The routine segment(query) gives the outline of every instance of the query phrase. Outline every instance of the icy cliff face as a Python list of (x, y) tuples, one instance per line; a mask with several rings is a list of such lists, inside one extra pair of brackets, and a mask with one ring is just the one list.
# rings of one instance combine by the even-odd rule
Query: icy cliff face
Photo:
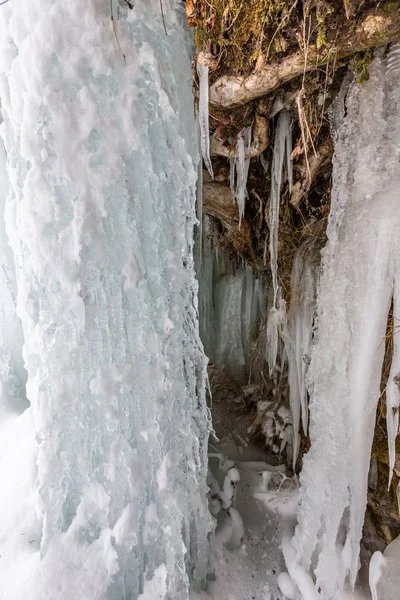
[[(372, 64), (369, 81), (362, 87), (353, 82), (342, 89), (334, 114), (335, 147), (332, 201), (328, 230), (329, 241), (323, 255), (322, 274), (317, 305), (318, 321), (309, 374), (311, 450), (305, 459), (301, 480), (299, 522), (293, 542), (297, 552), (297, 564), (291, 563), (292, 573), (302, 591), (309, 588), (300, 568), (310, 571), (315, 577), (315, 596), (303, 592), (304, 598), (339, 599), (347, 579), (354, 585), (359, 565), (359, 547), (366, 503), (368, 471), (380, 383), (387, 318), (392, 297), (398, 315), (398, 304), (400, 201), (400, 70), (397, 50), (393, 50), (387, 62), (378, 58)], [(396, 434), (399, 393), (395, 378), (400, 367), (396, 348), (391, 376), (394, 381), (393, 392), (388, 394), (389, 435), (391, 445)]]
[(163, 0), (167, 37), (157, 0), (111, 3), (104, 0), (71, 3), (60, 0), (15, 0), (3, 6), (0, 22), (0, 92), (10, 191), (7, 212), (7, 226), (17, 266), (18, 314), (23, 323), (25, 364), (37, 442), (37, 469), (37, 497), (31, 509), (35, 532), (17, 547), (13, 542), (24, 533), (19, 528), (1, 538), (3, 553), (25, 554), (24, 573), (13, 574), (10, 560), (0, 579), (8, 585), (1, 598), (32, 599), (187, 599), (190, 582), (199, 585), (206, 576), (209, 521), (206, 499), (206, 453), (208, 421), (204, 397), (205, 363), (198, 335), (196, 289), (192, 257), (197, 150), (191, 88), (190, 45), (178, 0)]

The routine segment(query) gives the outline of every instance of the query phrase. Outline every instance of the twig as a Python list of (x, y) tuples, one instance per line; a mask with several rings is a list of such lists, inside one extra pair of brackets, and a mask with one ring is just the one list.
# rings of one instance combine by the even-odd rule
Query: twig
[(123, 57), (125, 65), (126, 65), (126, 57), (122, 50), (121, 46), (120, 45), (116, 31), (115, 23), (113, 13), (113, 0), (110, 0), (110, 8), (112, 25), (115, 38), (119, 49)]
[(163, 4), (162, 0), (160, 0), (160, 7), (162, 18), (164, 28), (166, 36), (167, 35), (168, 35), (166, 27), (165, 19), (164, 14), (163, 8)]
[(0, 2), (0, 6), (8, 2), (10, 0), (2, 0), (4, 1)]

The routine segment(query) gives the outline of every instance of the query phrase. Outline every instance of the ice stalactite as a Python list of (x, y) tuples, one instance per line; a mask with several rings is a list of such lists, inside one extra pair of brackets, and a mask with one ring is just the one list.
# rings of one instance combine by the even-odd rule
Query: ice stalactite
[[(191, 41), (184, 28), (185, 17), (180, 1), (162, 0), (169, 37), (165, 35), (158, 0), (135, 3), (134, 10), (121, 3), (112, 29), (108, 2), (71, 3), (60, 0), (14, 0), (0, 7), (0, 91), (10, 192), (7, 209), (7, 226), (17, 266), (17, 306), (24, 333), (24, 358), (28, 373), (27, 394), (32, 406), (34, 426), (22, 414), (20, 432), (31, 450), (21, 477), (36, 477), (29, 464), (37, 464), (38, 493), (31, 499), (24, 487), (24, 498), (30, 498), (7, 537), (0, 531), (3, 558), (0, 563), (1, 596), (18, 600), (88, 599), (107, 600), (162, 598), (187, 600), (190, 586), (200, 586), (207, 575), (209, 516), (206, 499), (208, 416), (205, 400), (206, 365), (198, 333), (197, 288), (193, 266), (193, 235), (198, 149), (191, 88)], [(14, 474), (9, 470), (6, 487)]]
[(212, 178), (213, 178), (213, 168), (210, 156), (210, 145), (209, 122), (209, 67), (203, 64), (197, 63), (197, 71), (199, 79), (199, 112), (200, 134), (202, 155), (206, 167)]
[(393, 307), (393, 354), (390, 372), (386, 388), (386, 415), (388, 439), (389, 461), (389, 476), (388, 487), (391, 485), (396, 455), (396, 450), (395, 443), (399, 428), (400, 390), (400, 346), (398, 332), (398, 325), (400, 322), (400, 274), (397, 274), (394, 284)]
[(333, 115), (334, 144), (332, 205), (327, 229), (328, 243), (323, 252), (322, 272), (317, 303), (317, 325), (308, 376), (310, 399), (310, 427), (311, 449), (305, 458), (302, 472), (298, 524), (293, 541), (296, 554), (294, 574), (305, 570), (314, 575), (316, 589), (323, 600), (340, 598), (347, 581), (354, 586), (359, 566), (359, 554), (366, 503), (368, 474), (377, 403), (379, 398), (386, 326), (394, 285), (399, 273), (400, 183), (400, 69), (393, 69), (395, 49), (389, 56), (389, 68), (384, 60), (376, 58), (371, 65), (369, 81), (362, 86), (346, 81), (336, 103)]
[(307, 434), (308, 424), (308, 401), (306, 385), (306, 377), (310, 359), (309, 354), (311, 345), (319, 269), (318, 261), (315, 260), (315, 239), (311, 238), (303, 243), (297, 252), (293, 264), (291, 280), (291, 300), (287, 318), (287, 321), (283, 320), (282, 334), (288, 359), (290, 403), (293, 423), (293, 469), (295, 467), (299, 449), (299, 438), (300, 416), (304, 433)]
[(250, 160), (246, 155), (251, 143), (251, 135), (252, 131), (250, 127), (242, 130), (239, 134), (237, 142), (235, 165), (236, 175), (236, 193), (235, 195), (237, 202), (239, 213), (239, 229), (245, 210), (245, 204), (247, 193), (247, 183)]
[(267, 358), (271, 375), (275, 371), (282, 319), (285, 313), (285, 303), (281, 300), (278, 282), (278, 238), (280, 203), (280, 198), (285, 162), (288, 179), (291, 185), (292, 177), (292, 162), (290, 158), (292, 149), (291, 117), (289, 112), (285, 110), (279, 114), (275, 136), (271, 176), (271, 188), (269, 218), (269, 248), (273, 290), (273, 304), (268, 317), (267, 336)]

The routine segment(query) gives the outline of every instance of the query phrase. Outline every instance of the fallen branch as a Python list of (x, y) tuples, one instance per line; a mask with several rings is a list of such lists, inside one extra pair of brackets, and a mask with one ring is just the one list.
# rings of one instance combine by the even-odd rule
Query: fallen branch
[(221, 108), (232, 108), (268, 94), (284, 83), (302, 75), (305, 71), (310, 71), (334, 59), (342, 58), (371, 48), (383, 46), (400, 38), (400, 8), (387, 3), (386, 7), (382, 5), (367, 12), (356, 26), (350, 21), (340, 33), (327, 42), (322, 49), (318, 49), (316, 45), (309, 45), (307, 53), (307, 61), (305, 65), (304, 52), (297, 51), (281, 60), (266, 64), (247, 77), (242, 77), (227, 75), (221, 77), (210, 87), (210, 103)]

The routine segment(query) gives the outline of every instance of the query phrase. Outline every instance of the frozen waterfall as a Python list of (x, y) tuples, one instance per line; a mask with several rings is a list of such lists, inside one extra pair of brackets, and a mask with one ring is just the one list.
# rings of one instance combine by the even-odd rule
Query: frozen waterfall
[[(311, 450), (305, 458), (302, 474), (297, 528), (292, 543), (296, 552), (293, 556), (287, 547), (288, 568), (305, 598), (340, 599), (347, 582), (354, 586), (359, 566), (359, 553), (366, 502), (368, 473), (381, 375), (388, 310), (394, 293), (395, 315), (398, 311), (400, 255), (399, 238), (400, 222), (400, 84), (399, 49), (394, 49), (387, 60), (376, 58), (371, 67), (369, 81), (362, 86), (346, 81), (336, 102), (333, 118), (335, 149), (333, 179), (332, 204), (328, 227), (328, 243), (323, 253), (322, 273), (317, 303), (318, 318), (308, 377), (310, 400), (310, 424)], [(399, 398), (398, 375), (397, 339), (388, 389), (389, 440), (392, 447), (397, 430)], [(310, 573), (316, 578), (310, 594)]]
[(162, 0), (168, 36), (164, 30), (159, 0), (125, 2), (44, 0), (13, 0), (0, 8), (0, 92), (3, 121), (1, 132), (7, 156), (7, 183), (0, 155), (1, 203), (11, 247), (0, 248), (2, 294), (8, 295), (0, 316), (2, 384), (14, 378), (24, 390), (24, 364), (28, 372), (27, 396), (32, 405), (21, 415), (11, 409), (0, 425), (0, 478), (12, 496), (1, 499), (0, 560), (0, 600), (125, 600), (187, 599), (190, 586), (198, 587), (206, 580), (210, 523), (206, 499), (208, 416), (204, 397), (205, 361), (198, 334), (197, 305), (192, 248), (198, 148), (191, 84), (191, 42), (184, 25), (184, 11), (179, 0)]

